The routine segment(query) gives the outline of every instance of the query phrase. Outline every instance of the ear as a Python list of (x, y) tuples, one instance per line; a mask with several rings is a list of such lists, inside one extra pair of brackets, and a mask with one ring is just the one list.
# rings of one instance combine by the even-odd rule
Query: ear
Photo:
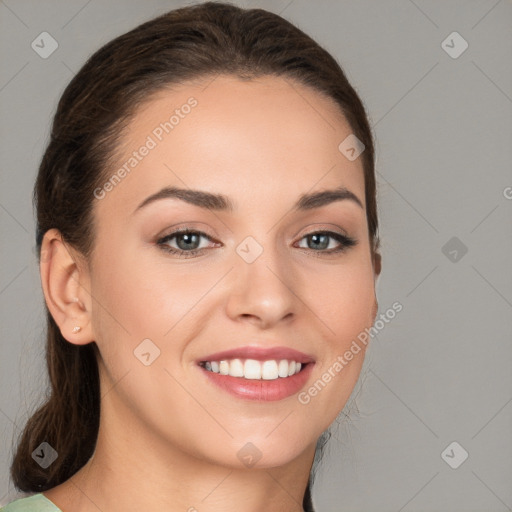
[[(41, 246), (40, 269), (41, 282), (46, 303), (51, 314), (58, 326), (63, 337), (72, 344), (83, 345), (94, 341), (91, 325), (91, 312), (90, 279), (85, 259), (76, 251), (64, 242), (60, 233), (57, 229), (50, 229), (44, 235)], [(80, 327), (79, 331), (74, 327)]]

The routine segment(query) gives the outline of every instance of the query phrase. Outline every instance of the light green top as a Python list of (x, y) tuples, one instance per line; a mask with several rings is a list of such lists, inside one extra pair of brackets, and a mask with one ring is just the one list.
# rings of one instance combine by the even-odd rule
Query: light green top
[(45, 497), (42, 493), (39, 493), (28, 497), (16, 499), (0, 509), (0, 512), (62, 512), (54, 503)]

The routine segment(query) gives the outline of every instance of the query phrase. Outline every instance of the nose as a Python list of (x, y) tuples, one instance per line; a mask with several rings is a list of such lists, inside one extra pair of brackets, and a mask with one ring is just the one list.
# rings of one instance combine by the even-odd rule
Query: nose
[(293, 288), (297, 286), (298, 279), (294, 279), (293, 270), (284, 260), (284, 256), (279, 254), (274, 250), (265, 247), (260, 256), (250, 263), (237, 255), (235, 259), (235, 268), (231, 275), (231, 286), (226, 308), (228, 316), (236, 322), (247, 321), (254, 324), (262, 329), (267, 329), (283, 321), (289, 321), (296, 315), (300, 302), (297, 293)]

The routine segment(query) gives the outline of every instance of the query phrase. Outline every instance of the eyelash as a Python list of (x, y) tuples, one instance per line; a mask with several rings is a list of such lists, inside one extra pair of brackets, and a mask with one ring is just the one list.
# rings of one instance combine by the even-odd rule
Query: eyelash
[[(182, 234), (194, 234), (206, 237), (210, 240), (212, 240), (210, 236), (203, 232), (186, 228), (177, 230), (157, 240), (156, 242), (160, 249), (166, 252), (186, 258), (193, 257), (205, 249), (195, 249), (188, 251), (173, 248), (168, 246), (166, 242)], [(329, 231), (315, 231), (305, 235), (299, 240), (315, 235), (327, 235), (341, 244), (339, 248), (326, 251), (327, 250), (318, 250), (302, 248), (309, 252), (317, 253), (319, 254), (313, 254), (317, 257), (327, 254), (336, 254), (344, 252), (357, 244), (356, 240), (340, 233)]]

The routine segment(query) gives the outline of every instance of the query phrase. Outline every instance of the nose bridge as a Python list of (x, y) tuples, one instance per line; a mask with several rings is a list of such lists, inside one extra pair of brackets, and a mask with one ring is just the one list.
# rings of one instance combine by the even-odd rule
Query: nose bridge
[(249, 235), (238, 244), (235, 249), (238, 257), (236, 264), (240, 269), (239, 276), (247, 279), (268, 277), (273, 276), (277, 279), (275, 273), (279, 275), (282, 281), (278, 281), (283, 286), (282, 282), (287, 280), (287, 271), (291, 271), (290, 262), (286, 261), (286, 255), (273, 235), (268, 234), (258, 236), (258, 240), (253, 236)]
[(291, 286), (291, 267), (287, 264), (284, 254), (273, 241), (273, 236), (264, 236), (263, 244), (252, 236), (247, 236), (235, 249), (236, 253), (233, 286), (230, 297), (228, 309), (230, 316), (234, 317), (242, 315), (256, 317), (266, 324), (271, 324), (295, 312), (296, 299)]

